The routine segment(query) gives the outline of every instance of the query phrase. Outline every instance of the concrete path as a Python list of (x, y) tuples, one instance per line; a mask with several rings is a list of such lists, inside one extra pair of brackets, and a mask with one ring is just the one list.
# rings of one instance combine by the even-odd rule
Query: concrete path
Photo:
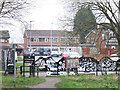
[(60, 78), (52, 77), (45, 77), (46, 82), (36, 85), (32, 86), (28, 86), (26, 87), (33, 88), (56, 88), (55, 85), (57, 83), (61, 81)]

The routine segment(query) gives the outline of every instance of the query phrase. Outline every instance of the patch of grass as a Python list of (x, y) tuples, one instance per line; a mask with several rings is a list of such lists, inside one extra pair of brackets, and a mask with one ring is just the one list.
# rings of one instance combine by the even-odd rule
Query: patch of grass
[(13, 87), (15, 85), (5, 85), (4, 88), (0, 89), (3, 90), (32, 90), (30, 88), (26, 87), (19, 86)]
[[(16, 76), (16, 85), (34, 85), (45, 82), (45, 79), (42, 77), (22, 77), (21, 75), (17, 75), (19, 76)], [(9, 76), (3, 76), (2, 78), (3, 84), (6, 88), (8, 86), (5, 86), (10, 84), (12, 86), (10, 86), (11, 88), (14, 84), (14, 76), (7, 75)]]
[(57, 75), (55, 76), (45, 76), (48, 77), (61, 77), (59, 78), (64, 77), (66, 76), (64, 75), (60, 76), (62, 75)]
[(17, 56), (18, 60), (23, 60), (23, 57), (19, 56)]
[[(16, 67), (24, 66), (23, 65), (23, 63), (16, 63)], [(30, 64), (26, 63), (25, 62), (25, 66), (28, 66)]]
[[(25, 71), (30, 71), (30, 68), (25, 68)], [(20, 69), (17, 69), (18, 72), (20, 72)], [(35, 68), (35, 71), (37, 71), (37, 68)], [(42, 68), (38, 69), (41, 70), (42, 70)], [(22, 69), (23, 71), (23, 68)]]
[(79, 76), (74, 77), (76, 76), (72, 76), (66, 77), (68, 76), (62, 76), (61, 78), (61, 82), (60, 82), (54, 85), (59, 88), (118, 88), (118, 76), (116, 75), (104, 75), (100, 76), (90, 75), (77, 75)]

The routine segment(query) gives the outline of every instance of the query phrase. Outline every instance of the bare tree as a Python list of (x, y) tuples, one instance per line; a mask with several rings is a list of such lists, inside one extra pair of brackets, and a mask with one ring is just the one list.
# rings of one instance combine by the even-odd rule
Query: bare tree
[[(119, 50), (118, 50), (120, 53), (120, 0), (71, 0), (74, 2), (71, 4), (74, 11), (75, 9), (76, 11), (80, 8), (83, 7), (87, 7), (89, 6), (93, 12), (96, 17), (96, 18), (97, 23), (95, 24), (99, 25), (103, 26), (103, 27), (107, 29), (105, 30), (109, 30), (109, 29), (115, 34), (115, 38), (117, 38), (118, 42)], [(73, 20), (68, 19), (71, 21)], [(68, 23), (67, 25), (69, 25)], [(65, 25), (66, 27), (66, 24)]]
[(21, 21), (22, 23), (21, 15), (22, 17), (23, 12), (27, 7), (28, 9), (28, 5), (30, 5), (30, 1), (32, 0), (1, 0), (0, 3), (0, 24), (10, 24), (10, 23), (6, 21), (8, 20), (12, 20), (10, 19)]
[(60, 28), (63, 28), (65, 30), (72, 30), (74, 24), (73, 21), (74, 23), (74, 19), (75, 13), (76, 13), (78, 9), (77, 8), (78, 4), (77, 3), (72, 1), (73, 0), (61, 0), (62, 3), (65, 11), (64, 14), (64, 16), (58, 18), (59, 20)]
[[(81, 6), (89, 6), (87, 5), (91, 6), (91, 8), (95, 15), (96, 15), (97, 25), (100, 25), (109, 29), (114, 33), (116, 38), (117, 38), (118, 42), (118, 46), (120, 46), (120, 18), (119, 20), (120, 16), (119, 18), (120, 10), (120, 0), (96, 0), (93, 2), (86, 2), (82, 3), (78, 2)], [(106, 23), (107, 20), (107, 25)]]

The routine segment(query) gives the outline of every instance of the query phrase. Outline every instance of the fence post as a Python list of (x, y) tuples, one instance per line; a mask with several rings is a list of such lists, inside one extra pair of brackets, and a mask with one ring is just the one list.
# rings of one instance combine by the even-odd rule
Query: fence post
[(25, 77), (25, 56), (23, 59), (23, 77)]
[(22, 66), (20, 66), (20, 73), (22, 76)]
[(30, 67), (30, 75), (31, 77), (31, 73), (32, 69), (30, 65)]
[(105, 73), (107, 76), (107, 69), (105, 67)]
[(69, 78), (69, 68), (67, 68), (67, 75)]
[(75, 68), (75, 76), (77, 76), (77, 68)]
[(96, 76), (98, 76), (98, 61), (96, 61)]
[(33, 65), (33, 77), (35, 77), (35, 58), (34, 56)]
[(37, 65), (37, 77), (39, 74), (39, 69)]
[(120, 75), (120, 58), (116, 63), (116, 69), (117, 75)]

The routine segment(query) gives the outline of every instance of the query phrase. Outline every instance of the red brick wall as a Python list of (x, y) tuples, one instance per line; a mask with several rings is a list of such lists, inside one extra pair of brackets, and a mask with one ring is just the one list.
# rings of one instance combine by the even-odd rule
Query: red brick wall
[[(48, 37), (48, 42), (39, 42), (39, 39), (37, 37), (35, 42), (31, 42), (31, 45), (44, 45), (42, 46), (47, 45), (49, 45), (50, 47), (51, 43), (50, 41), (49, 43), (49, 39)], [(29, 47), (30, 45), (30, 39), (28, 38), (27, 37), (25, 32), (24, 37), (24, 50), (27, 50), (27, 43), (28, 45)], [(52, 42), (52, 45), (60, 46), (61, 45), (66, 45), (66, 42), (60, 42), (60, 39), (58, 37), (58, 42)], [(79, 45), (78, 41), (79, 43), (79, 39), (76, 39), (76, 43), (74, 43)], [(70, 44), (68, 42), (70, 41), (68, 40), (67, 44)]]
[[(48, 38), (48, 42), (39, 42), (37, 38), (35, 42), (31, 42), (31, 45), (51, 45), (51, 41), (50, 43)], [(62, 43), (59, 41), (57, 42), (52, 42), (53, 45), (57, 45), (64, 44), (66, 43)], [(23, 40), (27, 40), (28, 44), (29, 46), (30, 44), (30, 40), (29, 39), (25, 39)]]
[[(95, 44), (96, 44), (96, 49), (97, 47), (99, 51), (100, 49), (100, 54), (103, 55), (110, 55), (116, 53), (118, 50), (118, 46), (116, 46), (116, 49), (111, 49), (111, 46), (106, 46), (106, 40), (104, 40), (102, 38), (103, 31), (100, 29), (99, 30)], [(86, 38), (86, 42), (89, 37), (90, 42), (87, 44), (93, 44), (91, 42), (91, 38), (95, 38), (96, 34), (93, 32), (90, 33), (92, 34), (88, 34), (90, 35)], [(86, 52), (88, 55), (89, 51), (88, 49), (88, 52), (85, 48), (85, 51), (83, 47), (83, 52)], [(109, 31), (107, 34), (107, 38), (109, 38)], [(104, 38), (105, 39), (105, 35)], [(115, 38), (114, 40), (116, 40)], [(106, 48), (107, 48), (107, 49), (106, 50)]]
[(95, 40), (95, 35), (97, 35), (93, 32), (91, 32), (87, 38), (88, 39), (89, 37), (89, 42), (86, 43), (91, 44), (92, 44), (92, 42), (91, 38), (94, 38)]
[(9, 45), (9, 41), (8, 39), (6, 43), (1, 43), (0, 41), (0, 45)]
[(27, 40), (28, 42), (26, 34), (24, 34), (24, 50), (27, 50)]
[(89, 55), (90, 52), (90, 48), (88, 47), (84, 47), (83, 46), (82, 51), (85, 56)]

